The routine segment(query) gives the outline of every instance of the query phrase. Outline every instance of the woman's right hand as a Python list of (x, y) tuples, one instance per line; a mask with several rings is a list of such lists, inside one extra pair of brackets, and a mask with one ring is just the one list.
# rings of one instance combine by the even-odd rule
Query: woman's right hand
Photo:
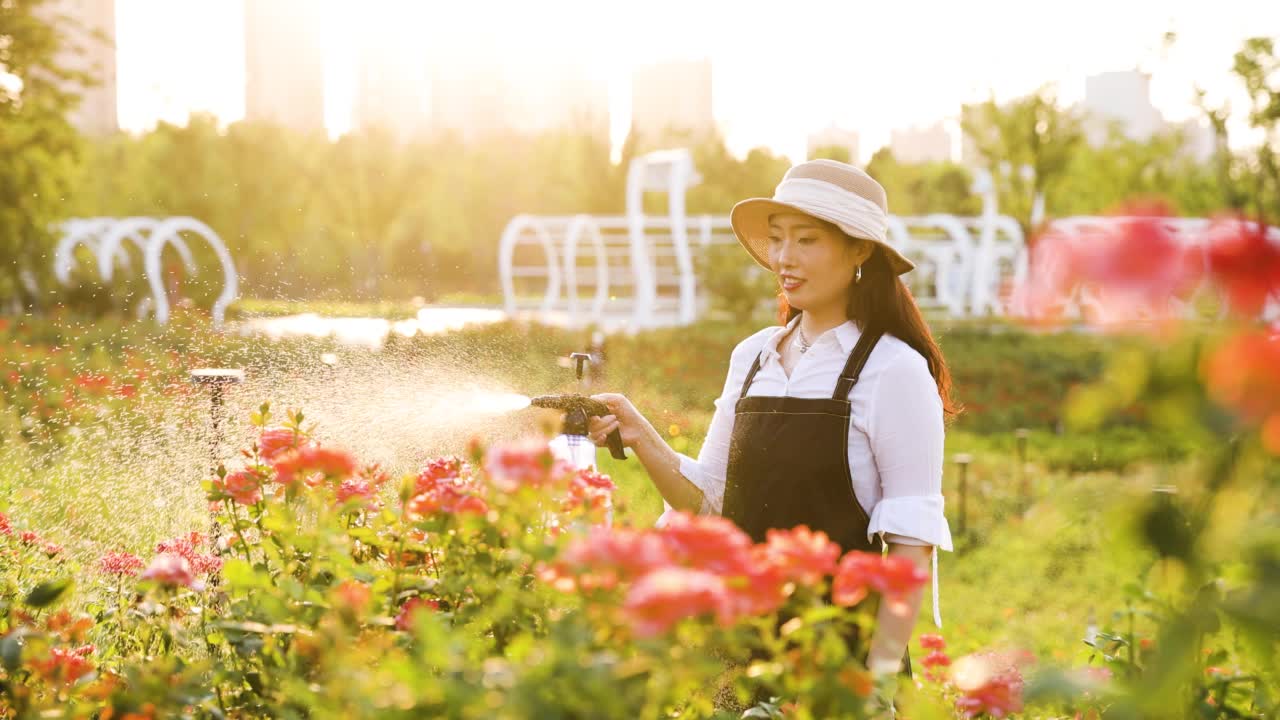
[(591, 441), (598, 446), (604, 446), (610, 433), (618, 429), (624, 446), (634, 448), (643, 438), (649, 423), (644, 417), (624, 395), (615, 393), (603, 393), (591, 396), (592, 398), (605, 404), (611, 410), (609, 415), (589, 418), (588, 430)]

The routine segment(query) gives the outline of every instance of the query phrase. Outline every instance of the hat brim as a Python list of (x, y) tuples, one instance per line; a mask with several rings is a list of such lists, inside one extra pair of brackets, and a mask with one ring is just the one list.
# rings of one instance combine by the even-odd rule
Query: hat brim
[(769, 216), (779, 213), (799, 213), (818, 218), (835, 225), (848, 235), (873, 242), (884, 252), (894, 273), (900, 275), (914, 269), (915, 264), (887, 243), (863, 237), (856, 231), (837, 221), (824, 217), (806, 208), (765, 198), (751, 198), (737, 203), (731, 210), (730, 219), (731, 225), (738, 240), (756, 262), (764, 268), (772, 270), (768, 260)]

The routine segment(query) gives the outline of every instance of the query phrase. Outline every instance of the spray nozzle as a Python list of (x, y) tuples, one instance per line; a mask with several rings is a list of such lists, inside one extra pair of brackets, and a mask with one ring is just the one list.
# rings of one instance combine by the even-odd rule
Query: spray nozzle
[[(598, 417), (610, 414), (609, 407), (602, 402), (589, 397), (577, 394), (559, 394), (555, 395), (545, 395), (532, 398), (529, 403), (536, 407), (565, 411), (563, 430), (564, 434), (585, 437), (589, 434), (587, 426), (589, 417)], [(611, 455), (618, 460), (627, 458), (618, 430), (613, 430), (606, 439)]]

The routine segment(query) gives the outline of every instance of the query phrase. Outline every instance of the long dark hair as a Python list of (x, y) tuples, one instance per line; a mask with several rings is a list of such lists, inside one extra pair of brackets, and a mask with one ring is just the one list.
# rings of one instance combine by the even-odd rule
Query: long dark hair
[[(952, 378), (944, 357), (913, 297), (903, 281), (891, 268), (887, 256), (877, 243), (871, 255), (862, 265), (861, 279), (851, 285), (846, 310), (848, 317), (856, 323), (862, 332), (877, 331), (893, 335), (907, 344), (924, 357), (937, 386), (945, 417), (949, 422), (964, 410), (952, 397)], [(778, 319), (784, 325), (802, 311), (790, 307), (784, 296), (780, 292)], [(854, 241), (846, 236), (848, 243)]]

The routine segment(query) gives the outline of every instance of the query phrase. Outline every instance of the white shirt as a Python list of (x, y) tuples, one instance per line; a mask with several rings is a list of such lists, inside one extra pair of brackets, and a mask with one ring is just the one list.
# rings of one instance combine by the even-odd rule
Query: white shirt
[[(886, 334), (876, 344), (849, 395), (852, 410), (847, 455), (855, 495), (869, 516), (868, 541), (877, 533), (884, 542), (934, 546), (952, 552), (953, 546), (941, 491), (944, 436), (942, 403), (925, 358), (901, 340)], [(723, 392), (715, 402), (715, 412), (697, 461), (680, 454), (680, 473), (704, 491), (702, 514), (721, 514), (731, 437), (735, 421), (735, 408), (745, 377), (758, 354), (762, 363), (747, 393), (751, 396), (780, 396), (802, 398), (831, 398), (839, 375), (861, 333), (851, 320), (813, 339), (810, 349), (799, 357), (789, 378), (783, 369), (777, 345), (799, 318), (784, 327), (769, 327), (742, 341), (733, 351)], [(933, 613), (936, 626), (941, 627), (938, 599), (937, 552), (933, 552)], [(658, 524), (665, 524), (666, 512)]]

